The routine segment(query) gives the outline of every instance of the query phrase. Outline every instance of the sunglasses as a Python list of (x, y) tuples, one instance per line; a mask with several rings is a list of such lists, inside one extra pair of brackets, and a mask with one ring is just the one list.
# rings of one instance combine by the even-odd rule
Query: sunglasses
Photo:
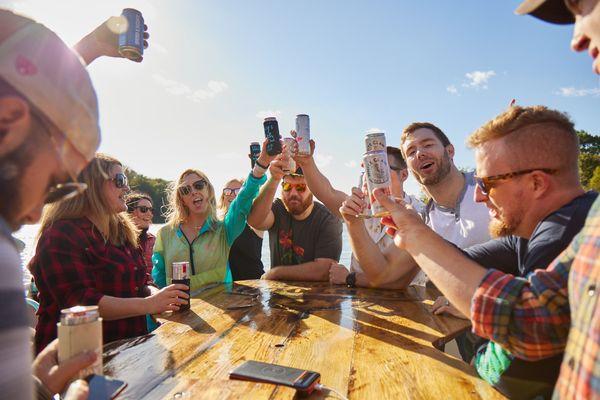
[(109, 181), (113, 181), (116, 187), (116, 188), (121, 189), (121, 188), (128, 187), (128, 179), (126, 175), (122, 173), (117, 173), (114, 178), (110, 178), (108, 179)]
[(228, 188), (224, 188), (223, 190), (223, 194), (227, 196), (236, 195), (238, 194), (241, 188), (234, 188), (236, 189)]
[(193, 184), (191, 185), (181, 186), (177, 189), (182, 196), (186, 196), (190, 194), (192, 190), (192, 188), (196, 190), (197, 191), (202, 191), (207, 184), (207, 182), (203, 179), (191, 183)]
[(293, 184), (288, 182), (282, 182), (282, 189), (284, 192), (288, 192), (292, 190), (293, 187), (295, 187), (297, 192), (302, 193), (307, 189), (307, 185), (304, 183)]
[(153, 207), (141, 206), (136, 206), (132, 208), (135, 209), (139, 209), (141, 213), (147, 213), (148, 211), (153, 212), (154, 212), (154, 208)]
[(553, 174), (557, 172), (557, 169), (537, 168), (534, 169), (529, 169), (521, 170), (504, 174), (485, 177), (481, 177), (475, 176), (474, 179), (476, 184), (480, 189), (483, 195), (488, 195), (491, 189), (495, 187), (494, 183), (503, 180), (510, 179), (537, 171), (541, 171), (549, 174)]

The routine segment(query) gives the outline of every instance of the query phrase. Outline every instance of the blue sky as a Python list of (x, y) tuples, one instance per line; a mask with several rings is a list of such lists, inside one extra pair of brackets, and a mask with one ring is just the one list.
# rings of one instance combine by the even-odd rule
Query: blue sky
[[(100, 150), (112, 154), (139, 172), (152, 177), (174, 179), (187, 167), (204, 169), (219, 191), (229, 177), (245, 176), (249, 169), (248, 144), (263, 137), (261, 118), (271, 113), (278, 117), (282, 133), (292, 129), (296, 113), (310, 114), (312, 135), (317, 142), (317, 162), (338, 189), (347, 190), (356, 183), (365, 132), (374, 127), (385, 130), (389, 144), (398, 145), (402, 128), (413, 121), (432, 121), (448, 134), (457, 149), (456, 165), (475, 166), (472, 152), (463, 144), (469, 133), (504, 109), (513, 97), (522, 105), (542, 104), (570, 113), (579, 129), (600, 134), (600, 81), (591, 68), (591, 58), (586, 54), (575, 54), (569, 48), (571, 29), (512, 14), (519, 0), (491, 1), (297, 1), (164, 1), (0, 0), (0, 5), (31, 15), (53, 29), (70, 45), (110, 15), (118, 15), (123, 7), (137, 7), (144, 15), (152, 37), (142, 65), (115, 59), (100, 59), (89, 68), (99, 96), (103, 139)], [(419, 191), (413, 179), (406, 185), (409, 192)]]

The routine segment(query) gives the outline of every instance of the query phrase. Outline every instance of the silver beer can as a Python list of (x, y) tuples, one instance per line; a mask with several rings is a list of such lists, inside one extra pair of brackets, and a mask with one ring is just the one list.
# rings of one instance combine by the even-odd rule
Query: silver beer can
[(283, 140), (285, 147), (285, 152), (289, 157), (289, 162), (288, 166), (284, 169), (284, 172), (289, 173), (294, 173), (296, 170), (296, 164), (293, 158), (294, 154), (294, 149), (296, 146), (296, 139), (295, 139), (291, 137), (287, 137), (283, 139)]
[(385, 210), (373, 196), (373, 191), (378, 188), (383, 188), (389, 196), (391, 193), (391, 185), (390, 170), (386, 151), (380, 151), (373, 151), (363, 154), (363, 160), (365, 171), (365, 175), (371, 208), (372, 213), (375, 214), (385, 211)]
[(365, 147), (367, 153), (374, 151), (386, 151), (386, 140), (384, 132), (367, 132), (365, 139)]
[(187, 261), (184, 261), (180, 262), (173, 262), (172, 265), (172, 279), (175, 280), (180, 280), (189, 279), (190, 275), (190, 263)]
[(296, 117), (296, 140), (298, 144), (298, 155), (309, 156), (310, 154), (310, 123), (309, 116), (305, 114), (298, 114)]

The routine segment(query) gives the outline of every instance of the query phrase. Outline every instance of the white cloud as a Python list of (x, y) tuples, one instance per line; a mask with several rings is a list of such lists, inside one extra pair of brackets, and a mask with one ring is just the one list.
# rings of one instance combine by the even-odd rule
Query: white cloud
[(482, 89), (486, 89), (489, 87), (487, 85), (489, 80), (496, 75), (495, 71), (492, 70), (488, 71), (475, 71), (464, 74), (468, 81), (462, 84), (462, 86), (468, 88)]
[(449, 93), (453, 94), (457, 94), (458, 92), (458, 90), (455, 85), (451, 85), (446, 88), (446, 89)]
[(314, 155), (315, 162), (318, 167), (321, 168), (328, 166), (330, 164), (334, 157), (332, 155), (324, 154), (319, 154), (319, 153)]
[(179, 96), (182, 95), (188, 99), (197, 102), (213, 98), (227, 89), (228, 89), (227, 83), (220, 81), (209, 81), (207, 85), (207, 89), (198, 89), (194, 91), (186, 84), (173, 80), (167, 78), (155, 72), (152, 76), (155, 81), (161, 86), (165, 88), (168, 93)]
[(357, 161), (353, 160), (351, 160), (349, 161), (344, 163), (345, 166), (349, 168), (354, 168), (358, 166), (358, 165)]
[(271, 117), (275, 117), (277, 118), (281, 117), (282, 112), (279, 110), (262, 110), (258, 112), (257, 111), (256, 117), (259, 119), (263, 120), (264, 118)]
[(600, 96), (600, 88), (578, 89), (572, 87), (563, 87), (558, 90), (555, 94), (565, 97), (577, 97), (592, 96), (596, 97)]

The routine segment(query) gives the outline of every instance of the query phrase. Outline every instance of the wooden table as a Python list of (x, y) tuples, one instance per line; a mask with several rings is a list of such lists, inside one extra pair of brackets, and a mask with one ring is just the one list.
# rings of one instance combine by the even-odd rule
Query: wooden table
[[(194, 293), (190, 311), (170, 315), (157, 330), (146, 336), (108, 344), (104, 352), (105, 373), (129, 384), (119, 399), (224, 399), (228, 398), (293, 399), (296, 391), (286, 387), (233, 380), (228, 379), (228, 372), (246, 360), (256, 360), (312, 370), (322, 373), (321, 382), (342, 392), (350, 399), (497, 399), (504, 398), (477, 376), (473, 367), (437, 349), (468, 327), (468, 322), (457, 318), (431, 315), (431, 306), (438, 293), (433, 289), (411, 287), (404, 291), (353, 289), (321, 283), (288, 283), (269, 281), (245, 281), (230, 285), (210, 285)], [(333, 393), (312, 394), (311, 398), (337, 398)]]

